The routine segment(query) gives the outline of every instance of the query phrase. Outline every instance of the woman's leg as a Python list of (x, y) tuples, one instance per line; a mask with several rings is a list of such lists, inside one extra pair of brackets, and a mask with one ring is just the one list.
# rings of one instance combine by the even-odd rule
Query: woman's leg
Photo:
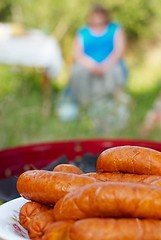
[(69, 81), (69, 86), (77, 100), (81, 105), (86, 105), (90, 102), (91, 96), (91, 89), (92, 75), (86, 68), (79, 64), (74, 64), (72, 67), (71, 73)]
[(126, 79), (125, 79), (126, 77), (123, 71), (122, 67), (119, 63), (115, 65), (105, 74), (104, 78), (105, 84), (105, 90), (107, 94), (114, 95), (118, 93), (116, 92), (124, 91), (126, 83)]

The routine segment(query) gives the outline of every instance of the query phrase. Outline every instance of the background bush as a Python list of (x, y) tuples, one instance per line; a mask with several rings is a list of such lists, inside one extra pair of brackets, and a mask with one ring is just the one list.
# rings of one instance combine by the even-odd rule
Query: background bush
[[(125, 30), (128, 41), (128, 46), (126, 58), (129, 66), (129, 79), (127, 89), (127, 93), (132, 97), (130, 121), (127, 127), (121, 131), (107, 132), (106, 131), (100, 132), (95, 129), (93, 125), (93, 121), (83, 111), (79, 118), (71, 122), (61, 122), (58, 118), (54, 108), (56, 100), (62, 88), (58, 81), (53, 81), (51, 94), (49, 100), (52, 110), (48, 116), (44, 112), (44, 106), (43, 91), (41, 83), (41, 72), (34, 69), (21, 68), (1, 65), (0, 72), (0, 148), (4, 148), (14, 146), (38, 142), (77, 138), (98, 138), (102, 137), (109, 138), (142, 138), (160, 141), (160, 130), (157, 126), (153, 132), (146, 136), (142, 136), (139, 131), (142, 125), (145, 115), (151, 108), (161, 89), (160, 85), (161, 75), (160, 67), (161, 63), (160, 51), (161, 51), (160, 37), (161, 29), (160, 25), (161, 19), (161, 0), (135, 0), (131, 1), (127, 0), (107, 0), (105, 4), (103, 0), (100, 1), (107, 6), (111, 12), (112, 18), (122, 24)], [(68, 74), (72, 60), (71, 55), (72, 44), (73, 38), (79, 26), (85, 23), (86, 16), (89, 8), (95, 1), (84, 0), (80, 1), (76, 0), (0, 0), (0, 22), (9, 22), (21, 24), (26, 29), (37, 28), (50, 35), (55, 36), (60, 44), (65, 62), (65, 66), (64, 71), (58, 80), (63, 81), (68, 78)]]

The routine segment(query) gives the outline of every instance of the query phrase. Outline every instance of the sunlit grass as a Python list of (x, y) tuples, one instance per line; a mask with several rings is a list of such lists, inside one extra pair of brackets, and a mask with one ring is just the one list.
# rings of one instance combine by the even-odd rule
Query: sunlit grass
[(139, 57), (135, 56), (135, 64), (131, 66), (129, 77), (129, 82), (128, 86), (131, 92), (138, 93), (143, 93), (147, 92), (156, 86), (161, 82), (161, 56), (160, 51), (161, 47), (160, 45), (158, 46), (154, 46), (153, 49), (143, 53), (144, 54), (142, 57), (138, 55)]
[[(0, 87), (0, 149), (13, 146), (29, 144), (37, 142), (43, 142), (68, 139), (102, 138), (133, 138), (137, 139), (141, 138), (155, 140), (160, 140), (160, 130), (155, 130), (149, 135), (145, 137), (140, 135), (139, 130), (147, 111), (151, 108), (153, 103), (161, 88), (160, 83), (161, 78), (158, 71), (154, 68), (145, 69), (140, 65), (139, 67), (135, 67), (131, 69), (128, 88), (127, 90), (132, 98), (130, 118), (129, 124), (124, 130), (107, 132), (105, 128), (103, 132), (96, 129), (93, 123), (93, 119), (88, 116), (86, 111), (82, 111), (78, 119), (71, 121), (60, 121), (55, 110), (56, 99), (64, 84), (57, 82), (52, 85), (52, 93), (49, 99), (51, 110), (49, 115), (44, 114), (43, 100), (43, 91), (41, 83), (41, 77), (39, 72), (31, 70), (15, 68), (11, 68), (6, 66), (0, 67), (0, 77), (1, 75)], [(113, 127), (107, 125), (107, 130)], [(67, 79), (64, 74), (62, 79)]]
[(153, 88), (160, 83), (160, 77), (161, 75), (160, 68), (159, 66), (156, 70), (154, 67), (148, 67), (150, 68), (146, 70), (140, 67), (131, 72), (130, 78), (129, 85), (128, 84), (130, 91), (132, 91), (134, 93), (143, 93), (147, 92)]

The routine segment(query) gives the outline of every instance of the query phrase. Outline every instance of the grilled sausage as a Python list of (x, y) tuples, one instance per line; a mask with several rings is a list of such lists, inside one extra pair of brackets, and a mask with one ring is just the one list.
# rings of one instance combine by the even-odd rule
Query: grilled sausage
[(161, 186), (161, 176), (151, 175), (139, 174), (117, 173), (99, 172), (93, 172), (91, 173), (83, 174), (83, 175), (95, 178), (100, 181), (104, 182), (108, 181), (113, 182), (130, 182), (146, 184), (152, 185)]
[(138, 174), (157, 175), (161, 176), (161, 152), (148, 148), (137, 146), (118, 146), (120, 147), (116, 147), (110, 148), (102, 152), (99, 156), (97, 160), (96, 167), (96, 171), (107, 172), (122, 172)]
[(20, 195), (27, 199), (39, 202), (46, 204), (53, 204), (56, 202), (67, 193), (72, 191), (80, 187), (97, 181), (96, 179), (85, 176), (77, 175), (75, 174), (58, 172), (42, 170), (28, 170), (20, 175), (17, 181), (17, 189)]
[(26, 202), (20, 209), (19, 218), (20, 224), (26, 229), (28, 229), (28, 227), (33, 217), (39, 213), (42, 212), (49, 210), (52, 207), (47, 206), (43, 204), (31, 201), (30, 202)]
[(63, 172), (77, 174), (83, 174), (84, 173), (81, 169), (74, 165), (70, 164), (60, 164), (56, 166), (53, 170), (53, 171), (58, 172)]
[(44, 235), (48, 228), (54, 221), (54, 219), (53, 210), (47, 210), (49, 211), (42, 212), (34, 216), (31, 221), (28, 227), (28, 234), (30, 238), (30, 239), (34, 240), (38, 240), (42, 239), (43, 235)]
[[(46, 232), (42, 238), (42, 240), (70, 240), (69, 235), (70, 229), (73, 223), (73, 221), (58, 221), (60, 222), (56, 222), (51, 225)], [(78, 237), (77, 240), (79, 239)]]
[(76, 239), (83, 240), (161, 240), (161, 221), (159, 220), (144, 219), (142, 220), (134, 218), (135, 219), (127, 219), (121, 218), (123, 219), (105, 218), (96, 218), (92, 219), (85, 219), (77, 221), (71, 226), (70, 233), (71, 240), (78, 240)]
[(72, 192), (67, 194), (56, 203), (53, 209), (56, 221), (73, 219), (74, 220), (93, 217), (121, 217), (144, 218), (153, 218), (157, 219), (161, 218), (161, 188), (156, 186), (152, 186), (143, 184), (131, 183), (109, 182), (96, 182), (82, 187)]

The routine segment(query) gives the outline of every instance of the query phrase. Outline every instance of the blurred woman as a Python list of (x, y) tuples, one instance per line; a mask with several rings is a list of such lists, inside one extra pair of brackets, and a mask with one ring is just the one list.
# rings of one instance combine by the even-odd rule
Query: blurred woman
[(93, 102), (110, 95), (113, 96), (119, 92), (124, 89), (127, 77), (127, 70), (126, 65), (123, 59), (126, 46), (126, 40), (124, 32), (121, 26), (117, 23), (110, 20), (109, 13), (103, 6), (99, 5), (93, 6), (88, 15), (87, 21), (87, 25), (80, 28), (77, 33), (74, 41), (74, 45), (73, 54), (74, 64), (73, 64), (69, 81), (69, 85), (77, 100), (81, 105), (87, 105)]

